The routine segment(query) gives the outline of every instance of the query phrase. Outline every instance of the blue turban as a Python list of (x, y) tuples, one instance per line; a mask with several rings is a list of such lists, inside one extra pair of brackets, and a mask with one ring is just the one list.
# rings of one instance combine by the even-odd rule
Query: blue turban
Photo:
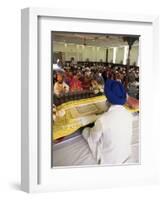
[(124, 105), (126, 101), (126, 92), (124, 86), (118, 81), (112, 80), (108, 80), (105, 82), (104, 91), (106, 96), (108, 100), (111, 104), (118, 105)]

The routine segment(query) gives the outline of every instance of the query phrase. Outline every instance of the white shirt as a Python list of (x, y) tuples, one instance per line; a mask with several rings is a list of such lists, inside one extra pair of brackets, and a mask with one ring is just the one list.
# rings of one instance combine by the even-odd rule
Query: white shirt
[(69, 91), (69, 87), (65, 82), (61, 83), (56, 82), (54, 85), (54, 92), (56, 95), (60, 95), (62, 93), (67, 93)]
[(123, 106), (119, 105), (112, 105), (107, 112), (100, 116), (95, 123), (95, 126), (92, 128), (88, 128), (88, 127), (84, 129), (82, 134), (86, 141), (87, 141), (91, 151), (93, 155), (97, 162), (97, 163), (110, 164), (121, 164), (130, 156), (131, 152), (131, 148), (132, 126), (132, 115)]

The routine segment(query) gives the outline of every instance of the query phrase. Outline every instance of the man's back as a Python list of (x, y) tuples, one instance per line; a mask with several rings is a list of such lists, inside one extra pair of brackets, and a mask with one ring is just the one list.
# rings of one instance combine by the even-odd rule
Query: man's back
[(109, 110), (105, 114), (101, 116), (100, 120), (102, 125), (102, 135), (101, 139), (102, 145), (102, 158), (101, 162), (105, 164), (119, 164), (125, 161), (129, 156), (131, 152), (131, 147), (132, 127), (132, 115), (126, 110), (124, 106), (118, 105), (113, 105), (115, 106), (111, 106)]
[(90, 128), (85, 128), (83, 131), (83, 136), (87, 141), (94, 157), (98, 163), (109, 164), (121, 164), (130, 156), (131, 152), (131, 148), (132, 126), (132, 115), (127, 111), (123, 105), (126, 103), (126, 97), (127, 99), (126, 91), (124, 87), (120, 82), (113, 80), (106, 80), (104, 87), (104, 93), (107, 98), (108, 102), (112, 105), (107, 112), (101, 115), (96, 121), (94, 127)]

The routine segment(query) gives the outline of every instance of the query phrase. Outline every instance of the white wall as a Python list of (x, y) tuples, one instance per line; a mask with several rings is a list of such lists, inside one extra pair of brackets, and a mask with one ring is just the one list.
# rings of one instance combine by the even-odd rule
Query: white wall
[(108, 62), (113, 62), (113, 48), (108, 48)]
[[(117, 47), (116, 56), (116, 63), (123, 63), (124, 57), (124, 47), (119, 47), (118, 49)], [(136, 56), (135, 59), (137, 59)]]
[[(130, 64), (133, 64), (134, 62), (138, 63), (138, 50), (138, 46), (134, 46), (131, 48), (130, 57)], [(135, 55), (137, 58), (137, 59), (135, 59)]]
[[(89, 59), (89, 61), (99, 61), (102, 59), (104, 63), (106, 60), (106, 48), (94, 46), (87, 46), (68, 43), (58, 42), (53, 42), (53, 52), (58, 52), (56, 51), (63, 52), (65, 55), (65, 61), (68, 61), (72, 58), (70, 57), (74, 57), (76, 61), (86, 61), (86, 59)], [(125, 55), (124, 54), (124, 48), (126, 47), (118, 47), (117, 46), (115, 63), (123, 63)], [(131, 62), (129, 63), (133, 64), (135, 61), (137, 64), (138, 60), (138, 46), (134, 46), (131, 50)], [(111, 62), (113, 59), (113, 48), (108, 48), (108, 62)]]
[(53, 45), (53, 52), (58, 51), (64, 52), (65, 54), (65, 60), (68, 61), (72, 58), (70, 57), (74, 57), (76, 61), (86, 61), (86, 59), (89, 59), (91, 61), (100, 61), (101, 58), (104, 62), (106, 59), (106, 48), (92, 46), (88, 46), (73, 44), (67, 43), (69, 44), (65, 44), (61, 42), (54, 42)]

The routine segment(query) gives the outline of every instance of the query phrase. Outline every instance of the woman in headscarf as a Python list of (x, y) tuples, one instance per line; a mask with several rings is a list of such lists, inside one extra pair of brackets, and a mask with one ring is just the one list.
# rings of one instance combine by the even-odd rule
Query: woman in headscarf
[(74, 74), (72, 80), (70, 82), (70, 91), (72, 92), (79, 91), (83, 90), (81, 81), (79, 79), (79, 75), (75, 73)]

